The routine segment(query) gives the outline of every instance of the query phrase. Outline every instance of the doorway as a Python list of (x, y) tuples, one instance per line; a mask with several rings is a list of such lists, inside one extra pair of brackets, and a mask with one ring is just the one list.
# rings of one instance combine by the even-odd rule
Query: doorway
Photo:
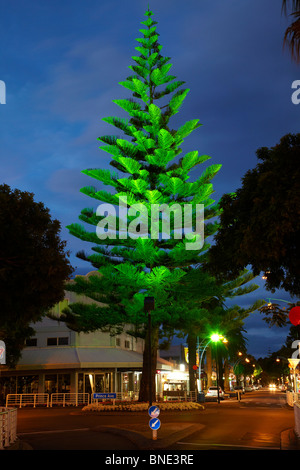
[(103, 393), (110, 392), (111, 384), (111, 374), (109, 373), (85, 373), (84, 376), (84, 392), (89, 394), (94, 393)]

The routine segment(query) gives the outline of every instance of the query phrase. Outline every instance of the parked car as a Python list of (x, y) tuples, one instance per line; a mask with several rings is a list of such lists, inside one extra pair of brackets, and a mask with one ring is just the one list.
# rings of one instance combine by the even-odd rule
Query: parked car
[(285, 392), (287, 389), (287, 388), (284, 384), (280, 384), (282, 385), (278, 385), (280, 386), (278, 387), (280, 391), (281, 391)]
[[(206, 395), (208, 397), (218, 397), (218, 387), (216, 386), (212, 386), (208, 388)], [(224, 398), (224, 392), (220, 386), (219, 388), (219, 396), (220, 398)]]

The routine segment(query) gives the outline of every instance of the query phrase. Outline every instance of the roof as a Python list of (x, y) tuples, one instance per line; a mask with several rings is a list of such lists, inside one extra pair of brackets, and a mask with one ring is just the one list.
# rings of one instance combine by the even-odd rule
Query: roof
[[(143, 355), (134, 351), (115, 348), (79, 347), (66, 347), (25, 348), (22, 352), (22, 356), (17, 365), (16, 370), (41, 369), (56, 369), (77, 368), (75, 369), (88, 368), (142, 368), (143, 364)], [(157, 369), (171, 370), (172, 365), (167, 361), (158, 357), (157, 365)]]

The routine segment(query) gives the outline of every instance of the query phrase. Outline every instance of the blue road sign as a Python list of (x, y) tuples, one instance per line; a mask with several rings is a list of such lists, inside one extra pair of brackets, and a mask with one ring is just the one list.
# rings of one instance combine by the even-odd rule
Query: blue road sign
[(93, 396), (94, 399), (116, 399), (116, 393), (94, 393)]
[(160, 428), (161, 423), (159, 419), (155, 418), (152, 418), (149, 422), (149, 426), (152, 430), (156, 430)]
[(160, 413), (160, 409), (156, 406), (152, 406), (148, 409), (148, 413), (151, 418), (156, 418), (158, 417)]

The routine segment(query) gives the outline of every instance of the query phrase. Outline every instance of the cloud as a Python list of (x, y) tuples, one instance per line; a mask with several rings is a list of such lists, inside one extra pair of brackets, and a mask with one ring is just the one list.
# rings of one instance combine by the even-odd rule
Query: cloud
[(52, 173), (47, 182), (47, 186), (51, 191), (78, 198), (80, 188), (87, 185), (87, 179), (85, 175), (83, 175), (79, 169), (70, 169), (62, 168)]
[[(57, 0), (40, 4), (33, 0), (21, 1), (16, 11), (8, 4), (3, 13), (3, 58), (1, 79), (7, 83), (7, 104), (0, 107), (1, 178), (18, 189), (34, 191), (37, 200), (43, 201), (53, 214), (60, 220), (72, 254), (83, 247), (80, 241), (69, 235), (64, 227), (70, 223), (77, 222), (81, 209), (94, 202), (79, 192), (81, 186), (98, 183), (81, 174), (81, 170), (87, 168), (109, 168), (110, 156), (97, 148), (101, 144), (96, 137), (107, 134), (124, 134), (101, 120), (107, 116), (129, 117), (111, 100), (131, 96), (130, 92), (117, 84), (133, 73), (128, 67), (133, 62), (130, 56), (137, 55), (135, 38), (140, 37), (139, 29), (148, 3), (132, 0), (130, 4), (117, 0), (97, 2), (93, 0), (83, 4), (77, 0), (62, 3)], [(241, 177), (257, 163), (255, 152), (259, 147), (276, 145), (284, 134), (299, 131), (299, 109), (291, 101), (291, 84), (298, 76), (298, 67), (291, 62), (289, 54), (282, 51), (282, 39), (289, 20), (281, 16), (280, 4), (270, 0), (261, 1), (219, 0), (190, 0), (184, 4), (179, 0), (151, 0), (150, 7), (153, 11), (164, 56), (170, 56), (173, 66), (170, 72), (186, 82), (185, 86), (191, 90), (178, 114), (169, 123), (175, 129), (188, 120), (199, 119), (203, 126), (188, 137), (182, 147), (183, 154), (193, 149), (212, 157), (209, 163), (222, 163), (222, 168), (213, 182), (216, 193), (214, 199), (218, 200), (225, 192), (234, 191), (241, 185)], [(268, 338), (278, 344), (281, 332), (273, 333), (258, 315), (252, 313), (247, 321), (250, 342), (261, 350), (266, 348)], [(236, 301), (245, 308), (256, 299), (268, 296), (263, 287), (263, 283), (259, 283), (261, 289)], [(192, 178), (205, 169), (201, 166), (193, 173)], [(273, 297), (285, 298), (280, 294)]]

